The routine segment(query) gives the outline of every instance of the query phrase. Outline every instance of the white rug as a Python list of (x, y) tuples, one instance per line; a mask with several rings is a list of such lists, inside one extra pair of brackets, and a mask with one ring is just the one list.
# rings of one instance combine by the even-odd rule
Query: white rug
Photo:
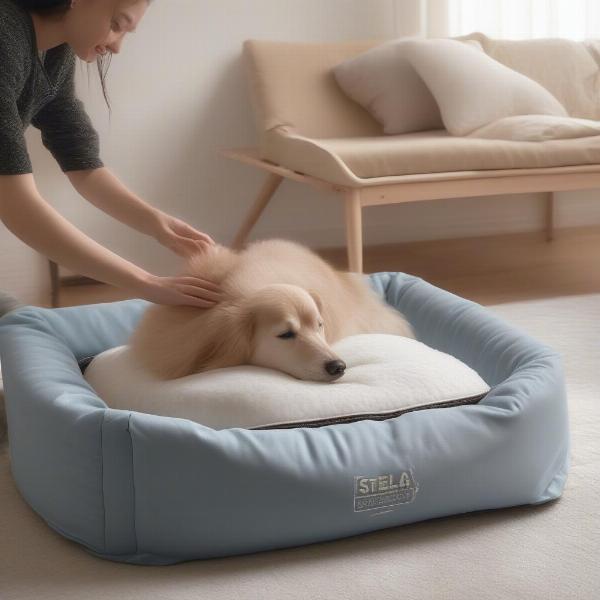
[(258, 600), (322, 599), (435, 600), (597, 600), (600, 596), (600, 408), (600, 294), (501, 305), (490, 308), (500, 316), (554, 347), (563, 355), (567, 377), (572, 443), (571, 469), (562, 499), (536, 507), (522, 507), (450, 517), (326, 543), (238, 557), (191, 562), (167, 567), (143, 567), (113, 563), (90, 556), (78, 546), (54, 533), (21, 499), (10, 476), (6, 445), (0, 447), (0, 599), (5, 600), (103, 600), (117, 598), (124, 600), (196, 600), (200, 598)]

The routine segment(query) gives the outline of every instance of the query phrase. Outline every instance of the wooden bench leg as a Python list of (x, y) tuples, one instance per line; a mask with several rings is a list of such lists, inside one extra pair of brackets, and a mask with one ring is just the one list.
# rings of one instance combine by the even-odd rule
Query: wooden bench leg
[(546, 224), (546, 241), (551, 242), (554, 237), (554, 192), (546, 192), (545, 202)]
[(273, 173), (269, 173), (254, 203), (241, 226), (236, 234), (231, 247), (238, 250), (243, 247), (250, 232), (258, 220), (271, 198), (278, 188), (284, 176)]
[(355, 272), (362, 273), (363, 269), (363, 253), (362, 230), (362, 210), (359, 189), (351, 189), (345, 195), (346, 234), (348, 262), (349, 270)]

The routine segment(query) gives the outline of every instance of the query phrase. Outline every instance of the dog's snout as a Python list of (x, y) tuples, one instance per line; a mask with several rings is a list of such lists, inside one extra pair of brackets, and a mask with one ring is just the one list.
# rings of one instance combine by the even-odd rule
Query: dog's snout
[(325, 363), (325, 369), (329, 375), (341, 375), (345, 372), (346, 365), (344, 361), (337, 359), (339, 360), (332, 360)]

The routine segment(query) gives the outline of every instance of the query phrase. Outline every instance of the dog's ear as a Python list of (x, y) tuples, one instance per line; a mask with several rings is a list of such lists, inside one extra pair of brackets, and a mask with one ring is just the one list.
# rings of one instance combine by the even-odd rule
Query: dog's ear
[(324, 313), (323, 312), (323, 305), (322, 300), (320, 296), (316, 290), (312, 289), (307, 289), (308, 293), (310, 294), (318, 308), (320, 314)]
[(133, 353), (144, 366), (160, 379), (174, 379), (188, 375), (193, 372), (193, 364), (198, 343), (196, 338), (198, 330), (202, 328), (201, 324), (204, 319), (203, 311), (192, 307), (155, 305), (148, 308), (137, 327), (129, 338), (128, 343)]
[(208, 310), (189, 307), (156, 305), (149, 308), (136, 329), (130, 337), (128, 342), (134, 354), (143, 365), (159, 378), (167, 380), (183, 377), (197, 372), (229, 366), (234, 366), (247, 363), (251, 355), (254, 330), (254, 317), (249, 308), (223, 302)]
[(254, 315), (251, 310), (236, 303), (215, 307), (213, 314), (204, 324), (205, 326), (200, 334), (200, 345), (196, 352), (192, 372), (199, 372), (208, 370), (240, 365), (248, 363), (251, 356), (255, 325)]

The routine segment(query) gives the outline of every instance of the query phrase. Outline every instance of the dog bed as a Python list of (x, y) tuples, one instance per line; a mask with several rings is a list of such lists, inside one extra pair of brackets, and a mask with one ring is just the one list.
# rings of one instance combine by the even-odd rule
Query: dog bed
[(347, 364), (343, 377), (331, 384), (300, 380), (284, 372), (250, 365), (222, 368), (165, 381), (153, 375), (139, 364), (127, 345), (109, 349), (94, 358), (84, 370), (86, 380), (109, 407), (166, 416), (186, 418), (215, 429), (238, 427), (258, 429), (309, 426), (350, 422), (366, 418), (385, 419), (413, 410), (478, 402), (489, 391), (489, 387), (475, 371), (451, 355), (431, 348), (419, 341), (397, 335), (375, 334), (362, 334), (345, 337), (330, 347)]
[(148, 303), (137, 300), (59, 309), (21, 308), (0, 319), (0, 350), (5, 392), (12, 474), (23, 497), (52, 528), (102, 558), (138, 564), (168, 564), (194, 559), (233, 555), (324, 541), (452, 514), (518, 505), (543, 503), (559, 497), (566, 481), (569, 457), (569, 435), (565, 386), (560, 356), (555, 351), (506, 323), (482, 307), (408, 274), (385, 272), (365, 276), (376, 291), (411, 322), (418, 340), (467, 364), (491, 389), (477, 404), (420, 409), (382, 420), (369, 419), (312, 427), (260, 429), (230, 428), (218, 430), (184, 419), (109, 408), (84, 379), (77, 361), (124, 344)]

